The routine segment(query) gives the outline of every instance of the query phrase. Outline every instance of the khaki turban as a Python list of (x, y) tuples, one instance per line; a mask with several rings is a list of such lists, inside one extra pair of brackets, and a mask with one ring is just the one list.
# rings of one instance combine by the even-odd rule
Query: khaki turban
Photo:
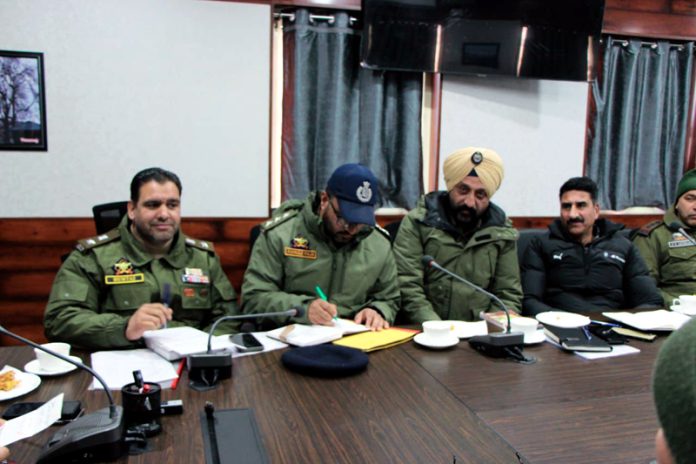
[(498, 189), (503, 179), (504, 173), (503, 162), (499, 155), (494, 151), (490, 149), (478, 147), (467, 147), (456, 151), (449, 155), (445, 160), (443, 169), (447, 190), (451, 190), (474, 170), (481, 181), (490, 199)]

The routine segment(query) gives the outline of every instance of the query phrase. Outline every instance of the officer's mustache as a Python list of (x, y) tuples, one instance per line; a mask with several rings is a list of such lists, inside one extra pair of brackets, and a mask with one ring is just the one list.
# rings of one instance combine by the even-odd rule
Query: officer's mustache
[(581, 217), (575, 217), (577, 218), (572, 218), (568, 220), (568, 224), (579, 223), (581, 224), (584, 223), (584, 219)]

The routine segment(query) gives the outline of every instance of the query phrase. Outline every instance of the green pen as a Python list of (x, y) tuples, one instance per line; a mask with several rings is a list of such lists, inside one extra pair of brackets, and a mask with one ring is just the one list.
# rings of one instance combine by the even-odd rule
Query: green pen
[[(322, 300), (327, 301), (329, 300), (319, 285), (315, 286), (315, 290), (317, 294)], [(333, 318), (333, 320), (338, 320), (338, 316), (336, 314)]]

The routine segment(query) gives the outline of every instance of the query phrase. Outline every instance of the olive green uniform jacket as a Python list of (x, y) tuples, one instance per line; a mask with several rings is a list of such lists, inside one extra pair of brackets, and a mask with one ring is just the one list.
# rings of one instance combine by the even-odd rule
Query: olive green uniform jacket
[[(396, 267), (387, 233), (377, 228), (366, 230), (357, 235), (352, 242), (337, 247), (326, 233), (321, 219), (314, 211), (318, 204), (318, 193), (310, 193), (306, 200), (292, 200), (285, 202), (261, 228), (261, 232), (254, 245), (242, 287), (242, 309), (244, 313), (257, 313), (283, 311), (297, 305), (307, 308), (312, 301), (318, 298), (315, 288), (319, 286), (331, 302), (337, 305), (339, 317), (352, 318), (366, 306), (377, 310), (388, 322), (393, 323), (398, 308), (399, 298)], [(288, 317), (271, 319), (272, 325), (282, 325), (290, 322)], [(291, 319), (295, 322), (308, 323), (306, 311), (303, 317)]]
[[(659, 288), (666, 308), (671, 306), (674, 299), (686, 294), (696, 294), (696, 246), (692, 245), (680, 232), (671, 230), (668, 225), (676, 222), (683, 226), (672, 207), (666, 213), (661, 224), (653, 223), (640, 230), (635, 237), (634, 241)], [(684, 229), (694, 237), (694, 231), (684, 227)]]
[(449, 204), (448, 193), (443, 191), (430, 193), (421, 198), (417, 206), (402, 220), (394, 245), (394, 251), (397, 263), (402, 302), (402, 312), (409, 322), (418, 323), (429, 320), (448, 319), (469, 321), (478, 320), (480, 311), (500, 310), (499, 306), (490, 300), (487, 296), (433, 268), (424, 269), (421, 259), (425, 255), (430, 255), (443, 267), (492, 293), (502, 300), (509, 309), (520, 310), (522, 296), (516, 247), (517, 233), (501, 209), (492, 203), (482, 216), (480, 226), (471, 233), (464, 235), (449, 221), (446, 210)]
[[(129, 230), (128, 220), (125, 216), (119, 227), (103, 235), (79, 241), (76, 248), (62, 265), (55, 278), (44, 317), (45, 333), (49, 340), (66, 342), (90, 349), (128, 348), (142, 346), (142, 340), (131, 342), (124, 336), (129, 317), (143, 304), (163, 301), (162, 296), (164, 284), (170, 285), (173, 320), (168, 323), (168, 327), (190, 326), (206, 331), (216, 318), (237, 313), (235, 291), (221, 268), (219, 260), (210, 243), (189, 238), (179, 231), (169, 254), (157, 260), (145, 252)], [(226, 320), (218, 326), (215, 333), (231, 333), (237, 325)]]

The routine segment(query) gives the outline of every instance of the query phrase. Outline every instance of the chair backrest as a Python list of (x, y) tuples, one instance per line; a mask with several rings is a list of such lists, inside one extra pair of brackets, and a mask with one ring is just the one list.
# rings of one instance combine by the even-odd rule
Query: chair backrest
[(534, 237), (541, 236), (548, 232), (548, 229), (520, 229), (519, 232), (519, 237), (517, 243), (518, 260), (520, 267), (522, 267), (523, 259), (526, 250), (531, 241)]
[(127, 201), (120, 201), (111, 203), (96, 205), (92, 208), (97, 234), (103, 234), (118, 226), (122, 218), (127, 213)]
[(259, 236), (261, 231), (261, 224), (256, 224), (258, 225), (253, 226), (251, 230), (250, 229), (249, 243), (250, 247), (250, 251), (253, 249), (255, 242)]

